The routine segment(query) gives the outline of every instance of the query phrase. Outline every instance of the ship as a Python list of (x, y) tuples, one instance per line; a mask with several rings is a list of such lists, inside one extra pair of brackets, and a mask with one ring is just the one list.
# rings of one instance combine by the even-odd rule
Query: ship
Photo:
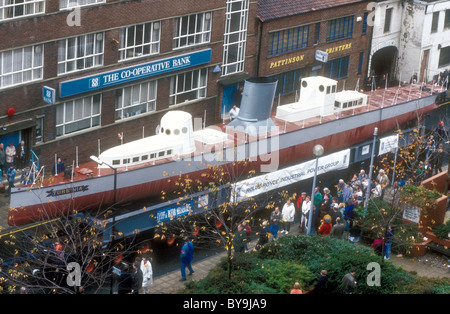
[(445, 98), (446, 91), (431, 85), (401, 83), (397, 86), (387, 87), (362, 91), (358, 89), (337, 91), (338, 81), (320, 76), (302, 77), (300, 94), (294, 102), (283, 105), (277, 105), (276, 91), (277, 81), (267, 77), (253, 77), (245, 80), (239, 115), (233, 120), (206, 127), (200, 118), (193, 118), (190, 113), (179, 110), (168, 111), (162, 118), (155, 135), (112, 147), (92, 157), (88, 162), (75, 166), (65, 172), (45, 177), (38, 176), (32, 184), (14, 187), (11, 191), (8, 224), (13, 227), (61, 217), (73, 211), (82, 212), (127, 203), (161, 198), (161, 192), (168, 193), (179, 189), (177, 177), (184, 176), (197, 180), (204, 180), (204, 174), (211, 165), (221, 165), (230, 171), (235, 167), (244, 167), (238, 161), (251, 160), (250, 168), (257, 173), (269, 172), (314, 158), (313, 147), (319, 143), (326, 149), (326, 153), (331, 153), (371, 139), (376, 127), (379, 135), (386, 134), (413, 120), (437, 108), (436, 97)]

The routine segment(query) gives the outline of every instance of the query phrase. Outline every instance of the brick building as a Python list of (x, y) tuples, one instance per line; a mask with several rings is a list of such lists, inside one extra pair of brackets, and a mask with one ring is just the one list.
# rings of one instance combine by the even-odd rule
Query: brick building
[[(31, 159), (31, 148), (38, 158), (40, 164), (51, 168), (56, 155), (62, 156), (67, 166), (76, 160), (82, 163), (98, 153), (120, 143), (119, 134), (125, 142), (154, 134), (164, 113), (174, 109), (187, 111), (197, 118), (206, 119), (206, 125), (218, 123), (228, 118), (228, 112), (236, 101), (235, 96), (244, 79), (251, 76), (275, 76), (279, 79), (278, 94), (284, 97), (283, 102), (290, 101), (298, 90), (299, 80), (303, 76), (322, 75), (337, 79), (351, 89), (365, 77), (369, 52), (371, 31), (367, 24), (367, 0), (337, 0), (332, 3), (322, 0), (295, 1), (291, 0), (213, 0), (209, 1), (113, 0), (12, 0), (0, 4), (0, 76), (0, 142), (6, 143), (24, 141)], [(328, 56), (328, 62), (316, 61), (316, 51), (325, 52)]]
[[(292, 1), (286, 0), (279, 1), (259, 0), (258, 16), (261, 22), (261, 39), (258, 72), (260, 76), (273, 76), (278, 78), (278, 86), (277, 95), (280, 95), (280, 103), (292, 102), (298, 94), (300, 86), (299, 80), (304, 77), (320, 75), (334, 79), (339, 81), (338, 88), (354, 89), (357, 85), (359, 79), (359, 87), (362, 88), (367, 72), (367, 63), (370, 50), (371, 28), (367, 25), (368, 9), (368, 1), (354, 0), (340, 0), (331, 2), (319, 0)], [(328, 57), (324, 60), (319, 58), (324, 56)]]
[(0, 129), (0, 141), (8, 145), (11, 140), (16, 144), (23, 139), (31, 159), (31, 148), (39, 158), (40, 165), (51, 167), (56, 155), (60, 155), (68, 166), (74, 161), (85, 162), (93, 155), (119, 143), (119, 133), (126, 142), (154, 134), (163, 114), (172, 109), (187, 111), (211, 124), (221, 120), (222, 90), (253, 74), (256, 51), (256, 25), (247, 21), (255, 21), (257, 3), (245, 0), (180, 1), (143, 0), (33, 0), (27, 1), (13, 0), (0, 4)]

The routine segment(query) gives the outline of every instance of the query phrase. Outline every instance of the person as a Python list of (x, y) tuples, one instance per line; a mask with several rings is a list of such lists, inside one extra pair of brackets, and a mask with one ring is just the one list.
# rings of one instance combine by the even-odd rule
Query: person
[(344, 202), (348, 203), (347, 202), (352, 199), (353, 195), (353, 189), (350, 181), (348, 181), (345, 186), (343, 190), (343, 195), (342, 195)]
[(353, 294), (354, 291), (356, 287), (357, 283), (354, 277), (356, 273), (356, 269), (352, 268), (349, 273), (348, 273), (343, 277), (342, 282), (343, 287), (346, 294)]
[(361, 229), (358, 222), (357, 221), (353, 221), (353, 223), (351, 227), (350, 226), (349, 234), (348, 238), (350, 242), (355, 243), (359, 242), (359, 238), (361, 234)]
[(315, 187), (314, 192), (313, 201), (315, 210), (318, 211), (322, 203), (323, 199), (323, 197), (321, 193), (320, 192), (319, 187)]
[(132, 280), (133, 278), (132, 289), (131, 294), (139, 294), (139, 290), (141, 289), (143, 282), (143, 274), (140, 268), (140, 264), (136, 262), (134, 262), (133, 265), (133, 269)]
[(308, 194), (305, 198), (305, 199), (302, 204), (302, 208), (301, 227), (303, 228), (307, 228), (308, 224), (309, 214), (309, 212), (311, 208), (311, 202), (310, 197)]
[(303, 294), (302, 290), (300, 288), (300, 284), (297, 282), (295, 282), (294, 286), (290, 293), (291, 294)]
[(348, 231), (351, 223), (352, 223), (353, 219), (353, 213), (354, 205), (351, 200), (350, 198), (346, 203), (347, 204), (345, 207), (343, 217), (344, 215), (344, 219), (346, 222), (346, 226), (345, 230)]
[(386, 88), (386, 82), (387, 84), (386, 76), (384, 73), (379, 81), (377, 89), (384, 88), (382, 89)]
[(296, 215), (298, 218), (299, 225), (299, 229), (301, 229), (302, 210), (302, 206), (307, 194), (306, 192), (302, 192), (300, 196), (298, 198), (296, 202)]
[(382, 254), (383, 243), (383, 239), (381, 235), (382, 234), (378, 234), (377, 238), (375, 239), (371, 245), (371, 246), (374, 250), (376, 255), (377, 255), (381, 256)]
[(373, 198), (381, 198), (382, 196), (382, 188), (378, 180), (374, 180), (375, 188), (374, 188), (371, 190)]
[(340, 239), (342, 239), (343, 234), (345, 230), (345, 226), (342, 222), (341, 224), (341, 219), (339, 216), (336, 220), (336, 222), (333, 226), (330, 232), (330, 236)]
[(295, 209), (294, 204), (292, 204), (290, 199), (288, 199), (286, 203), (284, 205), (282, 211), (282, 224), (283, 230), (281, 230), (281, 234), (282, 233), (288, 234), (290, 230), (291, 224), (294, 220), (295, 213)]
[(379, 183), (381, 186), (381, 198), (384, 198), (384, 194), (387, 187), (389, 186), (390, 182), (389, 178), (388, 177), (383, 169), (380, 169), (376, 179)]
[(235, 235), (234, 236), (233, 241), (234, 251), (237, 253), (243, 253), (245, 252), (246, 244), (246, 234), (244, 230), (244, 228), (242, 224), (239, 224), (237, 228), (237, 231)]
[(331, 216), (327, 215), (325, 215), (323, 219), (322, 223), (318, 229), (318, 233), (322, 235), (329, 235), (331, 231), (332, 227), (331, 222)]
[(9, 170), (8, 168), (6, 176), (7, 174), (8, 187), (7, 192), (4, 197), (8, 197), (10, 195), (12, 186), (13, 187), (15, 187), (14, 183), (16, 174), (16, 170), (14, 165), (12, 162), (9, 166)]
[(11, 164), (14, 164), (15, 160), (16, 153), (16, 149), (13, 142), (9, 142), (11, 143), (6, 147), (5, 151), (6, 159), (6, 166), (7, 170), (9, 169)]
[(373, 90), (373, 83), (372, 78), (373, 77), (369, 76), (365, 79), (364, 91), (369, 91)]
[[(52, 172), (53, 175), (66, 172), (65, 171), (65, 166), (63, 162), (59, 156), (57, 159), (57, 164), (53, 167)], [(56, 169), (55, 167), (56, 165)]]
[(4, 144), (2, 143), (0, 143), (0, 170), (1, 170), (0, 174), (0, 178), (4, 175), (2, 174), (6, 174), (7, 168), (5, 168), (6, 162), (6, 156), (4, 148)]
[(180, 281), (185, 281), (186, 279), (186, 266), (190, 272), (189, 276), (190, 274), (191, 276), (194, 272), (194, 271), (191, 265), (193, 258), (194, 245), (193, 244), (190, 240), (188, 236), (186, 236), (182, 239), (184, 239), (184, 243), (181, 249), (181, 255), (180, 253), (181, 263), (181, 273), (182, 279), (181, 277)]
[(358, 175), (358, 179), (361, 183), (361, 185), (364, 179), (368, 179), (369, 177), (365, 172), (365, 170), (363, 169), (361, 169), (359, 174)]
[(234, 120), (239, 114), (240, 109), (235, 105), (234, 105), (230, 111), (229, 113), (230, 117), (230, 120)]
[(267, 243), (268, 243), (269, 239), (269, 230), (268, 223), (265, 219), (265, 221), (263, 221), (261, 227), (262, 227), (260, 232), (258, 241), (256, 245), (256, 249), (258, 250)]
[(245, 219), (244, 221), (242, 221), (243, 228), (246, 234), (245, 250), (248, 251), (248, 243), (250, 243), (251, 239), (251, 234), (252, 230), (251, 227)]
[(313, 291), (314, 294), (326, 294), (327, 290), (327, 286), (328, 280), (327, 272), (326, 270), (322, 270), (320, 273), (320, 277)]
[(336, 189), (337, 189), (337, 192), (341, 192), (342, 193), (344, 189), (345, 185), (345, 181), (343, 179), (339, 179)]
[(24, 185), (25, 185), (33, 183), (34, 177), (33, 172), (30, 171), (30, 167), (26, 167), (22, 173), (20, 180), (20, 183)]
[(341, 218), (342, 216), (341, 212), (339, 210), (339, 204), (336, 203), (331, 209), (329, 214), (331, 217), (331, 223), (332, 225), (336, 224), (337, 218)]
[(240, 87), (235, 91), (234, 98), (234, 104), (238, 106), (240, 106), (243, 94), (243, 88), (242, 86), (238, 86)]
[(391, 225), (389, 225), (386, 232), (385, 237), (385, 245), (384, 258), (388, 260), (390, 259), (391, 249), (394, 236), (394, 233), (392, 229)]
[(149, 293), (149, 287), (152, 285), (153, 281), (153, 275), (152, 266), (149, 260), (145, 257), (143, 257), (140, 265), (140, 269), (142, 272), (142, 285), (144, 295)]
[(278, 234), (279, 226), (281, 219), (281, 214), (279, 210), (279, 207), (275, 207), (274, 211), (271, 213), (270, 220), (270, 232), (273, 236), (274, 239), (276, 239)]
[(442, 172), (442, 166), (445, 156), (445, 154), (443, 148), (443, 144), (439, 144), (438, 148), (435, 153), (434, 158), (434, 165), (435, 163), (434, 172), (436, 174)]
[(410, 84), (415, 84), (419, 81), (418, 80), (417, 72), (415, 72), (410, 79)]
[(26, 153), (25, 142), (22, 140), (16, 148), (16, 151), (17, 169), (22, 169), (25, 167)]

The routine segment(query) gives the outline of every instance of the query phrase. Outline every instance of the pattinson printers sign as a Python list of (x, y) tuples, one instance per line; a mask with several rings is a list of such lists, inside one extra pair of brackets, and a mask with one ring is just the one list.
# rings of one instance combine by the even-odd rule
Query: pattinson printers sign
[[(316, 159), (307, 162), (276, 171), (268, 174), (241, 181), (236, 184), (234, 192), (236, 192), (231, 195), (236, 197), (235, 201), (239, 202), (251, 197), (301, 181), (310, 178), (314, 176)], [(333, 171), (348, 168), (350, 156), (350, 149), (348, 149), (343, 151), (319, 158), (318, 160), (317, 175)]]
[(396, 135), (387, 137), (380, 139), (379, 155), (386, 154), (384, 153), (394, 152), (396, 148), (398, 148), (399, 139), (398, 134)]

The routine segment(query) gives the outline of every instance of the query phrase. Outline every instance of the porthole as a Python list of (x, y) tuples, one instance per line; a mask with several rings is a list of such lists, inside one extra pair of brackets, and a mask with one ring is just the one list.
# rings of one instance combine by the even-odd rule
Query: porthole
[(166, 129), (165, 133), (167, 134), (165, 135), (170, 135), (171, 133), (170, 129)]
[(180, 130), (178, 129), (176, 129), (173, 131), (175, 135), (179, 135), (180, 134)]
[(302, 87), (305, 88), (307, 87), (307, 82), (306, 81), (302, 81)]
[(182, 133), (186, 134), (188, 131), (187, 127), (183, 127), (182, 129)]
[(319, 91), (322, 92), (324, 92), (325, 89), (323, 85), (320, 85), (319, 87)]

